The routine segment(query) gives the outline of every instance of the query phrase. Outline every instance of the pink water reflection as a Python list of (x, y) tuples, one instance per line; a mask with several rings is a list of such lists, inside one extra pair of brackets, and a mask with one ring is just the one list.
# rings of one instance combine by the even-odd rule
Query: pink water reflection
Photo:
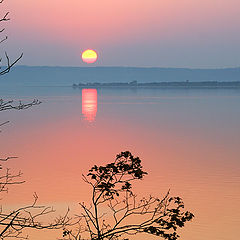
[[(95, 165), (103, 165), (113, 160), (116, 154), (123, 150), (129, 150), (143, 160), (144, 169), (150, 174), (144, 180), (135, 185), (136, 194), (163, 196), (170, 187), (172, 195), (183, 197), (187, 209), (193, 212), (196, 217), (192, 223), (186, 225), (180, 234), (183, 240), (200, 240), (204, 239), (219, 240), (235, 240), (239, 232), (240, 209), (237, 207), (240, 200), (239, 169), (240, 115), (236, 111), (240, 98), (219, 98), (219, 96), (197, 100), (188, 97), (187, 100), (177, 98), (175, 93), (171, 91), (166, 92), (175, 98), (162, 99), (154, 98), (155, 105), (149, 102), (139, 104), (143, 98), (134, 93), (122, 92), (118, 95), (101, 95), (103, 109), (96, 125), (87, 126), (79, 121), (79, 96), (68, 99), (62, 97), (57, 100), (50, 101), (28, 111), (14, 112), (7, 118), (13, 121), (10, 127), (6, 127), (1, 133), (0, 143), (1, 153), (20, 157), (16, 160), (9, 161), (7, 165), (13, 171), (23, 170), (23, 179), (27, 182), (19, 186), (12, 186), (1, 202), (3, 206), (12, 205), (14, 210), (17, 204), (22, 206), (32, 201), (32, 194), (36, 191), (39, 197), (40, 204), (57, 207), (64, 212), (69, 205), (73, 214), (80, 214), (79, 202), (88, 202), (91, 196), (88, 185), (82, 181), (81, 175), (87, 173), (89, 168)], [(88, 121), (95, 121), (97, 110), (97, 89), (82, 89), (82, 109), (83, 117)], [(39, 231), (35, 233), (30, 232), (31, 239), (38, 240), (51, 240), (61, 236), (62, 232), (46, 232)], [(129, 104), (122, 106), (118, 102), (125, 101), (126, 97)], [(145, 240), (146, 236), (140, 237), (136, 240)], [(115, 104), (103, 104), (108, 101)], [(134, 101), (138, 96), (138, 102)]]
[(82, 113), (84, 117), (85, 120), (89, 122), (94, 122), (96, 117), (97, 111), (97, 90), (95, 89), (82, 89)]

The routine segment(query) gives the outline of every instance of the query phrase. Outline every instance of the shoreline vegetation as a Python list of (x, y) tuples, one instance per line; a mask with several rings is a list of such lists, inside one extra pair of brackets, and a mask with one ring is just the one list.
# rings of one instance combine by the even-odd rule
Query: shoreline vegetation
[(213, 81), (193, 82), (189, 81), (171, 82), (159, 82), (141, 83), (136, 81), (132, 81), (130, 82), (116, 82), (102, 83), (96, 82), (90, 83), (83, 83), (75, 84), (75, 82), (72, 86), (74, 89), (79, 88), (130, 88), (240, 88), (240, 81), (223, 82), (217, 81)]

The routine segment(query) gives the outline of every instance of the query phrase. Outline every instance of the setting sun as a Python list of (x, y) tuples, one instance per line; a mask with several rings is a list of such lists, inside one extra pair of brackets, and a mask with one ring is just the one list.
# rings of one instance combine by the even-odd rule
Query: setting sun
[(83, 62), (89, 63), (93, 63), (96, 62), (96, 61), (98, 57), (97, 53), (93, 50), (89, 49), (85, 50), (82, 54), (82, 58)]

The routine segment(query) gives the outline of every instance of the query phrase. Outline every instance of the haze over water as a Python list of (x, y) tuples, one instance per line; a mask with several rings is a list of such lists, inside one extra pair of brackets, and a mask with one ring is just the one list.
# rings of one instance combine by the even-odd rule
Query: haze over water
[[(33, 192), (37, 192), (41, 203), (63, 208), (70, 205), (73, 210), (78, 209), (78, 202), (87, 201), (90, 193), (88, 186), (80, 179), (82, 174), (95, 164), (104, 164), (112, 161), (117, 153), (127, 150), (140, 157), (146, 170), (150, 174), (136, 186), (136, 192), (163, 196), (171, 188), (171, 194), (183, 197), (187, 209), (191, 210), (196, 216), (193, 222), (187, 224), (181, 235), (183, 240), (200, 240), (204, 239), (219, 240), (235, 240), (239, 234), (240, 216), (239, 204), (240, 198), (240, 164), (239, 160), (240, 124), (240, 91), (232, 89), (99, 89), (84, 90), (67, 87), (49, 88), (23, 87), (18, 89), (18, 93), (6, 88), (0, 90), (1, 95), (5, 98), (29, 100), (36, 97), (44, 103), (25, 111), (1, 113), (1, 121), (10, 120), (10, 124), (2, 129), (0, 141), (2, 152), (12, 156), (19, 156), (19, 159), (9, 162), (9, 166), (16, 171), (21, 169), (27, 182), (20, 186), (12, 187), (2, 202), (12, 205), (31, 202)], [(48, 237), (39, 231), (33, 239), (53, 239), (57, 237), (53, 231)]]

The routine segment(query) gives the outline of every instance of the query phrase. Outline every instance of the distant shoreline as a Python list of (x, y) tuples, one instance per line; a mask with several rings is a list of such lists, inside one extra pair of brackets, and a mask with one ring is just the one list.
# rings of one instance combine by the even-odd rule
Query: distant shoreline
[[(120, 67), (77, 67), (73, 68), (69, 67), (31, 67), (17, 66), (11, 70), (11, 74), (7, 74), (2, 77), (1, 86), (10, 84), (15, 86), (18, 85), (60, 85), (71, 86), (73, 82), (77, 85), (80, 83), (90, 83), (95, 85), (99, 85), (98, 83), (107, 83), (109, 84), (100, 86), (105, 87), (116, 86), (110, 83), (115, 83), (124, 87), (129, 87), (128, 82), (138, 81), (138, 87), (151, 87), (153, 83), (157, 87), (172, 87), (171, 83), (176, 86), (175, 82), (178, 82), (177, 87), (184, 86), (178, 83), (181, 82), (189, 82), (188, 87), (193, 86), (192, 83), (196, 81), (196, 84), (205, 83), (200, 85), (212, 86), (212, 82), (217, 82), (221, 83), (226, 82), (233, 83), (233, 85), (239, 85), (234, 83), (240, 81), (240, 68), (206, 69), (195, 69), (173, 68), (142, 68)], [(126, 83), (124, 86), (120, 83)], [(219, 86), (219, 84), (215, 84), (215, 86)]]
[(99, 82), (91, 83), (85, 83), (73, 84), (72, 86), (74, 89), (79, 88), (240, 88), (240, 81), (224, 82), (211, 81), (201, 82), (192, 82), (188, 81), (182, 82), (158, 82), (142, 83), (138, 83), (137, 81), (134, 81), (126, 83), (121, 82), (115, 83), (97, 83)]

